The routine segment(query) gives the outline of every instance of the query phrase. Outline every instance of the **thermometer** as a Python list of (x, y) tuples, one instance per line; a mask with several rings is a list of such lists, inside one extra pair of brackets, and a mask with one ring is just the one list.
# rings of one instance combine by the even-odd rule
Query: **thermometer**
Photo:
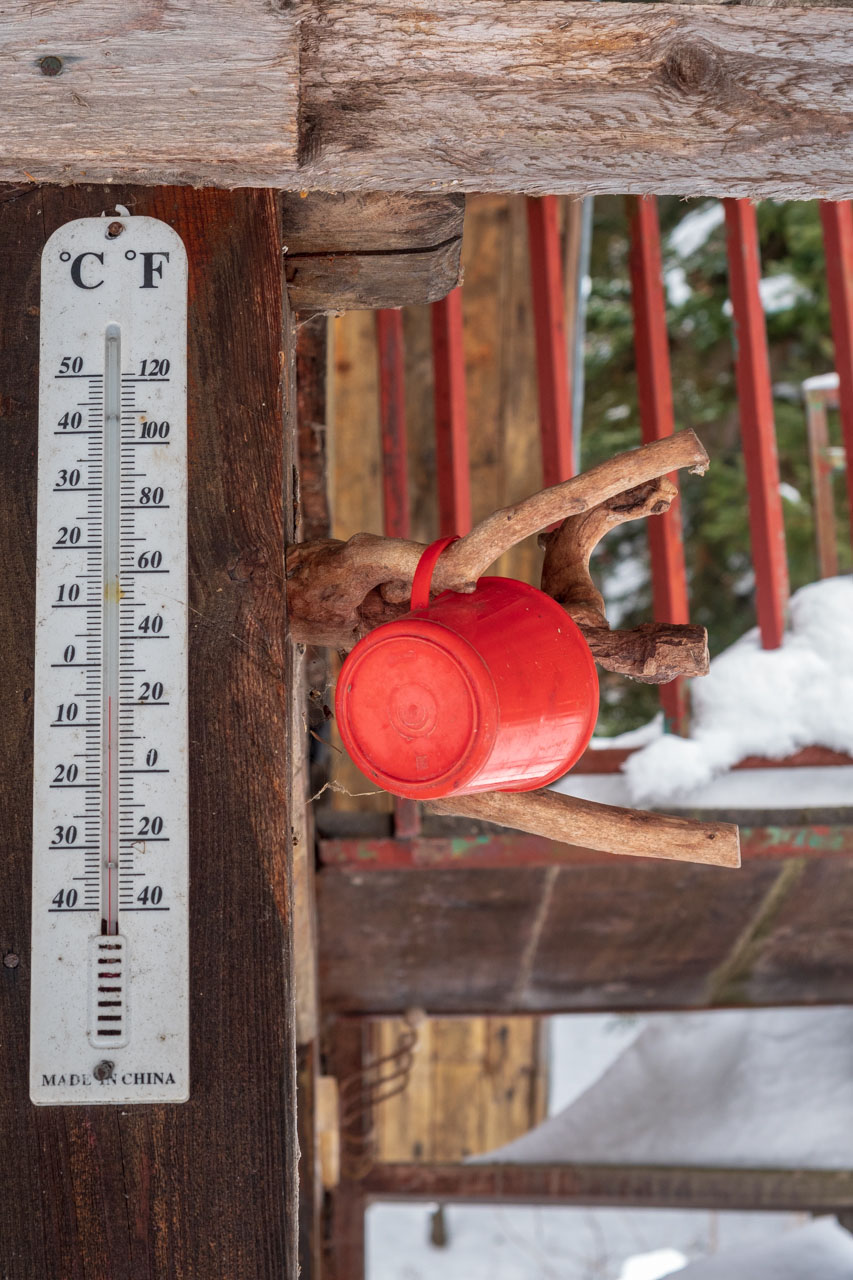
[(119, 205), (117, 216), (79, 219), (62, 226), (48, 241), (42, 255), (35, 681), (31, 1049), (31, 1099), (38, 1104), (178, 1102), (188, 1098), (188, 855), (186, 335), (187, 265), (183, 242), (166, 223), (130, 214)]

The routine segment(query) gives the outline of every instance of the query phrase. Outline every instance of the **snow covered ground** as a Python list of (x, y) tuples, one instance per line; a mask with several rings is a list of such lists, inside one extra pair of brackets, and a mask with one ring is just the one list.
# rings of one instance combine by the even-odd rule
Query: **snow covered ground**
[[(791, 1157), (810, 1163), (804, 1143), (836, 1144), (837, 1163), (846, 1160), (847, 1115), (853, 1101), (853, 1012), (846, 1010), (770, 1010), (747, 1014), (737, 1011), (710, 1014), (637, 1016), (579, 1015), (551, 1019), (551, 1114), (564, 1110), (586, 1120), (586, 1140), (628, 1152), (628, 1143), (650, 1142), (660, 1158), (660, 1142), (678, 1142), (678, 1131), (707, 1158), (707, 1143), (721, 1142), (725, 1157), (752, 1159), (749, 1116), (756, 1103), (743, 1092), (750, 1079), (743, 1063), (759, 1054), (758, 1077), (769, 1103), (751, 1141), (763, 1143), (769, 1165)], [(694, 1263), (683, 1274), (689, 1280), (769, 1280), (851, 1280), (853, 1241), (832, 1224), (804, 1232), (802, 1215), (470, 1206), (452, 1205), (445, 1209), (448, 1244), (440, 1249), (428, 1243), (431, 1207), (381, 1204), (368, 1211), (369, 1280), (569, 1280), (658, 1280)], [(813, 1094), (822, 1119), (785, 1101), (779, 1091), (786, 1061), (794, 1074), (812, 1069), (805, 1060), (812, 1051), (821, 1079)], [(725, 1087), (705, 1114), (704, 1135), (688, 1129), (702, 1122), (690, 1087), (707, 1089), (714, 1074)], [(655, 1086), (655, 1055), (665, 1052), (681, 1086)], [(742, 1250), (770, 1248), (769, 1261), (758, 1254), (738, 1262)], [(719, 1259), (717, 1269), (705, 1270), (699, 1259)], [(665, 1132), (656, 1134), (656, 1113)]]

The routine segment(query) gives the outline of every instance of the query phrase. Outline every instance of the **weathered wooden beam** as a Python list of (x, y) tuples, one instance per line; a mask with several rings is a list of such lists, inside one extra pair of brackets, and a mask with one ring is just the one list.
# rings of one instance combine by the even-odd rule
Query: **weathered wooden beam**
[(33, 6), (25, 0), (12, 0), (0, 13), (0, 115), (4, 124), (0, 146), (0, 181), (179, 183), (210, 186), (273, 185), (272, 174), (295, 169), (298, 151), (299, 38), (296, 18), (288, 2), (268, 5), (260, 0), (213, 0), (202, 6), (179, 0), (158, 4), (145, 0), (78, 0), (72, 5)]
[(427, 196), (392, 193), (337, 194), (316, 193), (283, 195), (283, 213), (288, 233), (285, 267), (290, 306), (307, 311), (333, 311), (392, 308), (430, 303), (445, 297), (459, 282), (465, 199), (462, 195)]
[(73, 6), (41, 7), (15, 0), (0, 20), (0, 108), (5, 126), (0, 144), (0, 181), (169, 180), (205, 185), (271, 185), (297, 191), (525, 191), (532, 194), (613, 192), (841, 199), (853, 195), (853, 44), (847, 8), (774, 7), (772, 22), (749, 6), (595, 3), (584, 0), (467, 0), (417, 0), (403, 7), (376, 0), (269, 5), (265, 0), (217, 0), (201, 9), (185, 3), (121, 5), (118, 0), (80, 0)]
[(558, 1205), (696, 1209), (773, 1212), (794, 1211), (821, 1214), (853, 1209), (853, 1170), (799, 1170), (567, 1164), (467, 1164), (381, 1164), (374, 1167), (363, 1184), (369, 1200), (418, 1200), (481, 1203), (525, 1203)]
[[(118, 1280), (217, 1274), (240, 1280), (296, 1275), (296, 1152), (290, 940), (290, 827), (287, 814), (284, 546), (286, 520), (281, 359), (289, 366), (290, 336), (283, 328), (280, 221), (274, 193), (84, 188), (0, 191), (4, 267), (0, 275), (3, 465), (0, 540), (6, 575), (0, 618), (7, 696), (0, 739), (0, 1019), (5, 1063), (0, 1080), (0, 1145), (10, 1194), (0, 1200), (0, 1274), (12, 1277), (109, 1277)], [(44, 241), (61, 223), (108, 208), (117, 198), (138, 213), (164, 218), (184, 237), (189, 257), (189, 528), (190, 830), (191, 1094), (185, 1105), (34, 1108), (28, 1097), (28, 1059), (33, 636), (39, 260)]]
[(435, 1015), (568, 1012), (853, 1003), (853, 965), (849, 945), (849, 921), (853, 903), (850, 856), (812, 859), (801, 852), (784, 860), (762, 857), (746, 863), (738, 873), (716, 868), (620, 859), (605, 865), (482, 869), (375, 870), (324, 868), (318, 878), (321, 1001), (325, 1010), (345, 1014), (402, 1014), (414, 1004)]

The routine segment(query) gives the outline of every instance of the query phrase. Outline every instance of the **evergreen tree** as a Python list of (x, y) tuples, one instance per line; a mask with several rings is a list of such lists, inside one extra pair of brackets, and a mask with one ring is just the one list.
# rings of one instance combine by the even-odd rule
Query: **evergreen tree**
[[(693, 427), (709, 451), (712, 465), (704, 478), (681, 479), (691, 620), (708, 628), (712, 656), (755, 625), (755, 605), (744, 468), (740, 437), (725, 234), (719, 203), (664, 197), (659, 204), (676, 429)], [(758, 208), (763, 284), (790, 575), (792, 591), (817, 577), (805, 410), (800, 387), (805, 378), (834, 368), (820, 219), (815, 202), (764, 202)], [(618, 197), (596, 198), (585, 355), (586, 385), (582, 455), (584, 469), (640, 441), (639, 433), (625, 205)], [(593, 570), (605, 591), (610, 615), (623, 627), (651, 618), (651, 595), (645, 526), (628, 524), (608, 536), (596, 555)], [(659, 706), (655, 689), (603, 674), (600, 732), (617, 733), (649, 720)], [(839, 485), (837, 510), (841, 572), (851, 570), (850, 539)], [(683, 221), (693, 210), (706, 212), (704, 228)], [(830, 428), (839, 442), (837, 415), (830, 414)]]

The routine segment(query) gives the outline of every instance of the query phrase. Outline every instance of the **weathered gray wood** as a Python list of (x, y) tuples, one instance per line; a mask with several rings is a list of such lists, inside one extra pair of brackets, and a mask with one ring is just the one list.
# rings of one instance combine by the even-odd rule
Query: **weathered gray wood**
[[(751, 6), (591, 3), (581, 0), (416, 0), (404, 6), (384, 0), (321, 0), (297, 9), (283, 0), (217, 0), (202, 7), (183, 0), (122, 5), (119, 0), (80, 0), (72, 6), (42, 7), (16, 0), (0, 22), (0, 180), (137, 179), (223, 185), (264, 184), (295, 190), (607, 192), (848, 198), (853, 192), (853, 26), (847, 8), (774, 7), (772, 18)], [(44, 76), (37, 62), (47, 55), (65, 59), (60, 76)]]
[(272, 4), (261, 0), (162, 0), (77, 0), (72, 4), (34, 4), (27, 0), (9, 0), (0, 13), (0, 181), (139, 181), (153, 185), (166, 182), (219, 186), (274, 185), (269, 176), (293, 168), (296, 155), (299, 51), (296, 19), (287, 0)]
[(287, 193), (282, 196), (282, 215), (287, 231), (287, 257), (306, 254), (370, 253), (410, 252), (429, 249), (462, 236), (466, 200), (463, 194), (431, 195), (375, 191), (364, 193)]
[(459, 283), (465, 200), (463, 195), (428, 196), (393, 193), (316, 193), (283, 195), (283, 207), (288, 233), (288, 251), (284, 262), (291, 306), (312, 312), (384, 308), (423, 304), (440, 299)]
[(587, 194), (605, 192), (849, 197), (853, 190), (853, 27), (846, 11), (778, 9), (772, 17), (743, 8), (526, 0), (510, 5), (501, 0), (426, 0), (400, 7), (376, 1), (323, 5), (310, 23), (302, 62), (300, 155), (318, 182), (331, 173), (340, 187), (446, 188)]
[(350, 253), (289, 256), (284, 260), (288, 294), (292, 306), (298, 310), (331, 313), (340, 311), (390, 308), (431, 303), (445, 297), (460, 281), (461, 235), (438, 246), (412, 252), (370, 253)]

